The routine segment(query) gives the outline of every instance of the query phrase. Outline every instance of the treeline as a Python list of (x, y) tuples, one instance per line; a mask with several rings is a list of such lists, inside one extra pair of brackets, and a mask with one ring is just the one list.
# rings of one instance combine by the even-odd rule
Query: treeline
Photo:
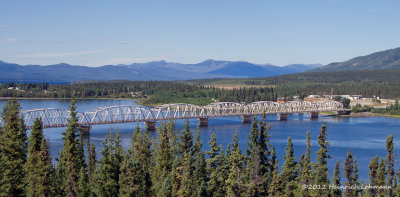
[(216, 141), (216, 134), (212, 135), (207, 152), (203, 150), (198, 130), (194, 138), (187, 121), (183, 130), (177, 131), (172, 121), (162, 124), (158, 129), (159, 135), (156, 141), (149, 139), (146, 132), (137, 127), (133, 134), (130, 147), (126, 150), (121, 146), (118, 131), (104, 140), (100, 159), (96, 159), (95, 146), (88, 143), (85, 157), (84, 142), (78, 128), (75, 106), (75, 100), (71, 102), (69, 125), (63, 134), (64, 143), (55, 166), (51, 163), (48, 141), (43, 135), (41, 119), (36, 119), (29, 138), (26, 133), (23, 120), (19, 114), (19, 104), (13, 99), (3, 109), (2, 117), (4, 122), (0, 131), (0, 196), (189, 196), (312, 196), (316, 197), (325, 196), (400, 196), (400, 186), (398, 182), (398, 171), (394, 171), (394, 152), (393, 135), (389, 136), (386, 141), (387, 157), (383, 158), (374, 157), (369, 164), (370, 171), (368, 185), (358, 179), (358, 163), (352, 153), (348, 153), (346, 158), (341, 164), (337, 160), (332, 179), (328, 176), (329, 143), (327, 139), (327, 127), (323, 123), (318, 139), (319, 149), (316, 153), (316, 161), (312, 162), (310, 133), (307, 132), (306, 142), (307, 146), (306, 151), (300, 158), (295, 158), (292, 140), (288, 138), (283, 165), (279, 169), (279, 160), (274, 147), (270, 140), (271, 136), (265, 118), (261, 121), (253, 120), (246, 148), (243, 152), (240, 148), (238, 136), (234, 135), (232, 144), (228, 145), (225, 150)]
[(304, 95), (317, 94), (330, 94), (331, 88), (334, 88), (334, 94), (360, 94), (366, 97), (370, 97), (377, 96), (381, 98), (385, 98), (392, 99), (400, 97), (400, 69), (396, 69), (392, 70), (366, 70), (348, 71), (326, 72), (309, 72), (262, 78), (244, 79), (215, 79), (191, 80), (186, 82), (190, 84), (205, 85), (230, 84), (255, 85), (274, 86), (277, 92), (287, 92), (288, 95)]
[(369, 106), (366, 105), (362, 106), (361, 104), (357, 104), (352, 108), (352, 112), (368, 112), (384, 114), (391, 115), (400, 115), (400, 105), (398, 100), (396, 99), (394, 104), (392, 104), (384, 108), (376, 108)]
[(56, 84), (38, 83), (20, 84), (10, 83), (0, 84), (0, 97), (7, 97), (42, 98), (72, 98), (70, 97), (80, 98), (144, 98), (143, 104), (150, 104), (179, 103), (186, 103), (204, 105), (217, 101), (226, 102), (251, 102), (263, 100), (276, 100), (278, 96), (284, 96), (287, 92), (278, 92), (273, 88), (242, 88), (231, 90), (226, 90), (202, 86), (197, 86), (173, 82), (159, 81), (110, 81), (108, 82), (87, 82), (67, 84)]

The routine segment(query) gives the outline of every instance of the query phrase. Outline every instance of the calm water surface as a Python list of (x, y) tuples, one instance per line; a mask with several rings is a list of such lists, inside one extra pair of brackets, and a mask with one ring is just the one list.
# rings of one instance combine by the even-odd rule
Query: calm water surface
[[(270, 134), (272, 134), (271, 141), (276, 148), (280, 164), (284, 162), (283, 158), (288, 135), (293, 139), (296, 158), (300, 158), (301, 154), (305, 153), (305, 145), (306, 131), (309, 130), (311, 135), (312, 141), (313, 160), (315, 161), (315, 153), (318, 149), (317, 139), (322, 123), (325, 122), (328, 128), (328, 140), (330, 144), (329, 153), (332, 157), (328, 162), (329, 168), (333, 169), (337, 160), (342, 164), (347, 151), (352, 152), (355, 156), (359, 165), (359, 171), (360, 177), (364, 180), (368, 180), (368, 164), (373, 156), (386, 157), (385, 143), (386, 137), (390, 134), (394, 135), (395, 150), (398, 150), (400, 146), (400, 119), (383, 117), (348, 117), (344, 118), (334, 117), (321, 117), (317, 120), (311, 120), (308, 114), (301, 115), (295, 114), (289, 116), (288, 121), (279, 121), (278, 116), (274, 115), (267, 116), (267, 121), (271, 126)], [(244, 152), (251, 124), (241, 124), (241, 117), (224, 117), (222, 118), (211, 118), (209, 121), (209, 126), (200, 128), (200, 132), (204, 150), (209, 150), (208, 142), (211, 138), (211, 133), (216, 133), (218, 143), (223, 145), (224, 148), (232, 142), (232, 137), (237, 130), (242, 151)], [(120, 131), (122, 144), (125, 148), (129, 146), (132, 132), (138, 123), (125, 123), (126, 124), (98, 125), (93, 126), (91, 130), (90, 141), (94, 141), (99, 154), (101, 147), (101, 140), (107, 137), (111, 129), (115, 130), (117, 127)], [(38, 108), (59, 108), (68, 109), (70, 100), (20, 100), (22, 110)], [(79, 100), (77, 103), (77, 111), (84, 112), (101, 106), (120, 105), (136, 105), (133, 101), (125, 100)], [(44, 134), (50, 141), (50, 147), (53, 158), (58, 157), (58, 153), (62, 146), (62, 137), (61, 132), (66, 128), (52, 128), (44, 130)], [(192, 119), (189, 123), (195, 132), (198, 122), (196, 119)], [(399, 156), (400, 151), (395, 151), (396, 162), (395, 166), (397, 170), (400, 162)], [(184, 120), (176, 120), (176, 128), (181, 129), (184, 125)], [(0, 100), (0, 107), (4, 106), (7, 100)], [(150, 136), (156, 138), (157, 136), (156, 132), (151, 132)], [(139, 123), (140, 128), (145, 128), (144, 123)]]

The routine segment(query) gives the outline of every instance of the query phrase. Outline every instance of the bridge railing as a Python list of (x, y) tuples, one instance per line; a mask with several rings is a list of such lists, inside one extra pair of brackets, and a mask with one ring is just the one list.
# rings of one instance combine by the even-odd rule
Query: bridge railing
[[(77, 112), (78, 119), (80, 125), (92, 125), (118, 123), (133, 122), (152, 121), (174, 119), (199, 118), (206, 117), (229, 116), (262, 114), (307, 112), (336, 111), (343, 110), (343, 106), (340, 102), (332, 101), (325, 101), (314, 103), (303, 101), (291, 101), (283, 103), (268, 101), (260, 101), (247, 104), (228, 102), (213, 103), (205, 106), (200, 106), (189, 104), (167, 104), (152, 108), (137, 106), (124, 105), (100, 107), (83, 113)], [(44, 128), (55, 127), (63, 127), (67, 125), (70, 111), (65, 109), (44, 108), (42, 109), (37, 109), (21, 111), (27, 128), (30, 128), (37, 117), (42, 118)], [(0, 124), (1, 127), (1, 119)]]

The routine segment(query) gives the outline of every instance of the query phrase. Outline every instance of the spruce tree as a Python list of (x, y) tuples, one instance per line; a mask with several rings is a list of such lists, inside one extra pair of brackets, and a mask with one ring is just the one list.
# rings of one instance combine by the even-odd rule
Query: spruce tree
[(39, 155), (41, 151), (41, 144), (43, 140), (43, 137), (42, 122), (40, 118), (36, 118), (33, 124), (28, 142), (28, 154), (26, 166), (27, 178), (27, 185), (26, 192), (27, 196), (38, 196), (39, 194), (39, 189), (37, 188), (41, 187), (38, 185), (40, 177), (39, 172), (38, 165), (39, 159)]
[(26, 165), (27, 179), (27, 185), (26, 192), (27, 196), (54, 196), (54, 190), (53, 185), (54, 181), (54, 177), (50, 153), (49, 155), (48, 142), (43, 138), (42, 121), (37, 117), (34, 122), (29, 140), (28, 152), (28, 156)]
[(192, 178), (193, 174), (191, 160), (190, 156), (188, 153), (184, 153), (182, 162), (181, 166), (177, 168), (178, 173), (177, 173), (180, 184), (179, 190), (177, 192), (178, 195), (182, 197), (190, 197), (195, 188), (193, 184), (194, 183)]
[[(328, 171), (329, 171), (328, 167), (327, 166), (327, 159), (331, 158), (331, 157), (328, 153), (329, 142), (327, 140), (327, 132), (326, 134), (327, 128), (325, 124), (325, 123), (322, 124), (320, 133), (318, 137), (319, 150), (317, 152), (317, 158), (314, 169), (313, 177), (314, 179), (313, 184), (320, 185), (324, 185), (325, 187), (329, 187)], [(328, 196), (329, 192), (329, 190), (323, 190), (317, 189), (319, 190), (313, 190), (313, 196)]]
[[(299, 183), (301, 185), (310, 185), (312, 182), (312, 163), (310, 155), (311, 153), (311, 140), (310, 133), (311, 132), (307, 131), (306, 138), (306, 152), (302, 160), (301, 165), (301, 175)], [(300, 189), (303, 187), (299, 187), (300, 190), (300, 194), (305, 197), (310, 197), (311, 195), (311, 191), (307, 189)]]
[(238, 145), (238, 139), (237, 134), (235, 134), (234, 139), (234, 143), (232, 151), (232, 153), (229, 158), (231, 166), (230, 168), (228, 177), (225, 182), (226, 184), (227, 189), (226, 190), (227, 194), (225, 195), (235, 197), (243, 196), (245, 191), (244, 172), (244, 163), (243, 156), (240, 149)]
[(202, 143), (200, 139), (200, 136), (199, 129), (197, 129), (193, 149), (194, 162), (193, 165), (193, 173), (194, 183), (192, 184), (196, 185), (194, 194), (192, 195), (197, 197), (204, 196), (208, 196), (207, 189), (207, 163), (205, 159), (205, 154), (203, 150), (202, 149)]
[(184, 128), (182, 131), (180, 137), (179, 135), (180, 140), (178, 152), (181, 156), (185, 153), (188, 154), (192, 154), (193, 150), (193, 135), (191, 129), (190, 131), (189, 121), (190, 120), (186, 119)]
[(355, 196), (355, 190), (350, 188), (351, 186), (352, 188), (355, 184), (354, 175), (354, 161), (352, 153), (347, 152), (347, 154), (346, 158), (343, 163), (344, 176), (347, 180), (347, 183), (346, 181), (345, 186), (347, 186), (344, 192), (344, 196), (347, 197), (351, 197)]
[(286, 196), (294, 196), (294, 192), (296, 189), (297, 184), (296, 183), (297, 174), (296, 169), (297, 162), (295, 161), (294, 152), (292, 141), (290, 137), (288, 137), (288, 140), (286, 150), (286, 154), (284, 157), (285, 161), (281, 171), (278, 177), (279, 178), (283, 188), (283, 195)]
[(209, 155), (209, 159), (207, 159), (208, 166), (207, 170), (208, 170), (209, 177), (208, 192), (210, 196), (214, 196), (218, 189), (221, 186), (219, 178), (217, 174), (217, 169), (219, 166), (219, 161), (221, 146), (218, 146), (216, 140), (216, 136), (214, 132), (211, 136), (211, 140), (209, 143), (210, 147), (210, 151), (206, 153)]
[[(393, 188), (394, 168), (394, 150), (393, 135), (389, 135), (386, 140), (386, 148), (387, 152), (386, 161), (386, 166), (387, 164), (386, 170), (387, 176), (388, 174), (386, 185)], [(393, 192), (392, 189), (388, 189), (387, 192), (388, 197), (392, 197), (393, 196)]]
[(272, 166), (272, 181), (268, 190), (269, 196), (283, 196), (283, 189), (281, 179), (279, 179), (279, 165), (276, 154), (275, 148), (273, 147), (271, 151), (272, 156), (271, 161), (273, 165)]
[[(379, 185), (378, 184), (378, 174), (377, 176), (378, 170), (379, 161), (378, 163), (378, 158), (377, 156), (373, 158), (372, 158), (370, 162), (368, 168), (369, 166), (369, 181), (370, 185), (375, 186)], [(375, 188), (371, 188), (368, 190), (368, 194), (372, 197), (375, 197), (377, 193), (376, 189)]]
[(95, 170), (96, 170), (96, 155), (95, 146), (93, 142), (90, 144), (89, 145), (89, 141), (87, 141), (87, 159), (88, 157), (87, 165), (88, 179), (90, 187), (91, 187), (93, 182)]
[(89, 196), (90, 193), (88, 177), (86, 170), (87, 172), (87, 170), (85, 166), (82, 166), (79, 173), (78, 185), (78, 189), (77, 196), (80, 197), (85, 197)]
[(151, 196), (151, 177), (152, 161), (151, 144), (148, 138), (147, 134), (143, 133), (141, 129), (137, 126), (132, 136), (131, 145), (128, 150), (128, 154), (126, 154), (121, 167), (121, 172), (119, 180), (120, 190), (120, 196)]
[(3, 108), (2, 117), (3, 125), (0, 129), (0, 196), (20, 196), (25, 194), (26, 173), (24, 167), (27, 160), (27, 136), (23, 118), (19, 115), (20, 109), (20, 105), (15, 98), (8, 101), (6, 105)]
[(335, 167), (334, 174), (332, 179), (332, 183), (335, 187), (331, 190), (331, 196), (334, 197), (341, 197), (342, 195), (342, 191), (338, 188), (336, 188), (341, 186), (340, 176), (340, 172), (339, 161), (337, 161), (335, 165)]
[[(377, 175), (377, 186), (385, 186), (386, 176), (386, 167), (385, 169), (386, 164), (384, 159), (382, 157), (381, 160), (380, 159)], [(378, 191), (377, 192), (379, 197), (383, 197), (385, 194), (385, 190), (383, 189), (378, 189)]]
[(61, 185), (60, 191), (61, 190), (60, 194), (67, 196), (77, 196), (78, 188), (78, 183), (79, 175), (81, 164), (81, 159), (76, 157), (81, 154), (78, 152), (79, 148), (79, 141), (77, 138), (77, 134), (79, 133), (78, 126), (78, 121), (76, 109), (75, 105), (76, 101), (73, 99), (70, 106), (70, 116), (68, 120), (68, 126), (65, 132), (62, 133), (64, 142), (63, 147), (59, 154), (60, 155), (58, 167), (59, 171), (57, 174), (60, 177), (56, 177)]
[(162, 124), (158, 129), (159, 135), (158, 140), (158, 144), (156, 144), (155, 160), (156, 164), (154, 168), (152, 179), (153, 184), (154, 196), (172, 196), (172, 182), (170, 173), (172, 169), (173, 153), (172, 143), (170, 141), (170, 135), (172, 138), (173, 134), (169, 129), (173, 129), (173, 122), (169, 122), (168, 124)]

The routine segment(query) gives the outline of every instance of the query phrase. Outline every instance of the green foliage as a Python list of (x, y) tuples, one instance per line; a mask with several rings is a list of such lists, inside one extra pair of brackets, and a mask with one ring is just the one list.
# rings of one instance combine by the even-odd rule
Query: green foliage
[[(62, 133), (64, 142), (63, 147), (59, 154), (59, 171), (57, 179), (60, 181), (60, 194), (65, 195), (72, 196), (76, 196), (78, 192), (78, 182), (80, 169), (82, 165), (82, 156), (80, 141), (77, 138), (77, 134), (79, 133), (78, 126), (78, 121), (76, 109), (75, 105), (76, 101), (73, 99), (70, 106), (70, 117), (68, 120), (68, 126), (65, 132)], [(76, 155), (80, 155), (81, 157), (77, 158)]]
[[(387, 167), (386, 168), (387, 172), (385, 173), (388, 175), (386, 185), (391, 187), (394, 188), (393, 186), (394, 170), (394, 150), (393, 135), (389, 135), (386, 140), (386, 151), (387, 149), (386, 163)], [(388, 196), (392, 196), (393, 194), (391, 189), (386, 192), (388, 192)]]
[(117, 129), (115, 136), (111, 130), (108, 138), (103, 141), (103, 147), (101, 153), (102, 157), (100, 160), (100, 165), (97, 169), (95, 173), (94, 184), (93, 192), (98, 196), (118, 196), (119, 192), (119, 179), (122, 160), (124, 156), (123, 150), (120, 144), (119, 133)]
[(352, 112), (356, 113), (361, 112), (370, 112), (375, 108), (367, 105), (362, 106), (361, 104), (357, 103), (354, 107), (353, 105)]
[(3, 109), (2, 116), (3, 125), (0, 129), (0, 196), (20, 196), (24, 195), (25, 191), (25, 187), (26, 175), (24, 166), (27, 160), (27, 137), (24, 123), (22, 118), (19, 113), (20, 109), (20, 104), (14, 99), (7, 102)]
[[(376, 157), (372, 158), (370, 162), (368, 167), (369, 167), (370, 172), (369, 173), (369, 181), (371, 185), (378, 185), (378, 169), (379, 163), (377, 155)], [(375, 188), (371, 188), (367, 191), (370, 196), (376, 196), (377, 192)]]
[[(249, 136), (245, 154), (241, 151), (237, 133), (233, 137), (233, 142), (227, 147), (225, 152), (217, 143), (215, 133), (211, 136), (209, 152), (202, 151), (199, 129), (193, 141), (192, 132), (187, 121), (183, 130), (177, 134), (173, 121), (162, 123), (158, 130), (158, 140), (152, 143), (146, 132), (137, 127), (132, 136), (131, 145), (126, 152), (121, 145), (118, 130), (115, 134), (111, 134), (103, 142), (100, 161), (96, 165), (96, 156), (94, 144), (87, 143), (87, 165), (85, 161), (82, 136), (78, 140), (78, 131), (76, 122), (75, 101), (71, 105), (71, 117), (69, 121), (69, 126), (64, 133), (64, 145), (54, 174), (47, 142), (44, 138), (40, 119), (36, 119), (28, 143), (28, 158), (23, 162), (16, 160), (12, 163), (8, 163), (3, 157), (8, 155), (7, 143), (12, 143), (6, 140), (0, 144), (1, 156), (0, 164), (2, 177), (9, 181), (13, 181), (10, 177), (19, 177), (12, 174), (4, 175), (8, 167), (12, 164), (20, 164), (23, 168), (22, 173), (26, 172), (26, 181), (22, 179), (13, 182), (14, 185), (23, 185), (26, 191), (13, 189), (13, 193), (0, 192), (1, 196), (141, 196), (145, 197), (156, 196), (185, 196), (189, 197), (230, 196), (341, 196), (343, 192), (344, 196), (397, 196), (400, 192), (400, 187), (398, 183), (398, 173), (393, 169), (394, 159), (394, 146), (393, 135), (388, 136), (386, 143), (387, 157), (378, 161), (378, 157), (374, 157), (369, 164), (369, 185), (374, 186), (392, 186), (394, 190), (387, 190), (379, 188), (371, 188), (366, 191), (350, 189), (343, 190), (337, 189), (317, 189), (309, 190), (303, 186), (324, 185), (329, 188), (327, 161), (330, 157), (328, 153), (329, 144), (327, 140), (326, 125), (322, 125), (318, 140), (319, 148), (314, 166), (311, 157), (311, 139), (309, 131), (306, 136), (307, 150), (298, 161), (294, 156), (293, 142), (289, 136), (282, 168), (279, 171), (278, 159), (275, 149), (270, 142), (269, 127), (266, 126), (265, 118), (261, 121), (254, 120)], [(359, 180), (357, 160), (349, 152), (342, 166), (346, 186), (358, 186), (364, 183)], [(8, 129), (13, 128), (15, 132), (22, 128), (25, 132), (22, 122), (17, 113), (19, 107), (17, 103), (10, 101), (7, 109), (13, 109), (2, 113), (6, 121), (13, 120), (15, 124), (5, 123), (1, 129), (0, 135), (2, 140)], [(331, 183), (337, 186), (341, 185), (339, 162), (336, 162)], [(1, 188), (6, 188), (7, 184), (2, 184)], [(13, 168), (16, 173), (20, 169)]]
[(33, 125), (29, 139), (28, 154), (27, 162), (25, 166), (27, 174), (27, 183), (26, 192), (27, 196), (38, 196), (42, 195), (46, 196), (50, 196), (54, 195), (54, 189), (53, 187), (54, 177), (50, 154), (49, 153), (48, 142), (43, 138), (42, 121), (38, 118), (36, 118)]
[[(337, 161), (335, 165), (334, 174), (332, 180), (332, 184), (335, 186), (341, 186), (340, 173), (339, 161)], [(342, 196), (342, 191), (338, 188), (334, 187), (336, 188), (332, 189), (331, 194), (332, 197), (338, 197)]]
[[(322, 124), (320, 133), (318, 137), (319, 150), (317, 152), (317, 157), (314, 169), (313, 176), (314, 180), (313, 183), (317, 185), (325, 185), (327, 188), (329, 185), (328, 172), (329, 170), (327, 166), (327, 159), (332, 158), (328, 154), (328, 148), (330, 144), (327, 140), (327, 136), (326, 132), (327, 128), (325, 124), (325, 123)], [(313, 195), (316, 196), (327, 196), (329, 192), (327, 191), (329, 190), (313, 190)]]

